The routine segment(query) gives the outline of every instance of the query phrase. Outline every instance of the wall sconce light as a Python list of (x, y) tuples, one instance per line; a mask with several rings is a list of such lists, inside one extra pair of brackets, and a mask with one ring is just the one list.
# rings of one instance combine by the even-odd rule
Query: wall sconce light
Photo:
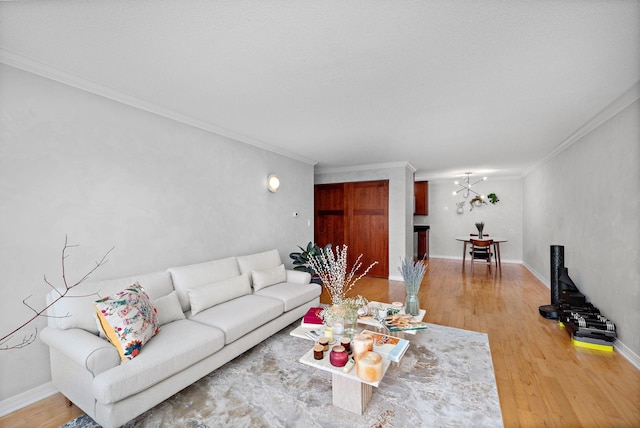
[(269, 174), (268, 178), (267, 179), (267, 187), (270, 192), (275, 193), (278, 189), (280, 185), (280, 181), (276, 175), (274, 174)]

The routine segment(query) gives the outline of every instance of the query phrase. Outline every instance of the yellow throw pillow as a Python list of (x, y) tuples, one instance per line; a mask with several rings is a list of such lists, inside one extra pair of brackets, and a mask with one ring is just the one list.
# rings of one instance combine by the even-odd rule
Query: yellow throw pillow
[(123, 361), (131, 360), (138, 355), (143, 345), (159, 332), (159, 326), (156, 311), (143, 287), (138, 282), (115, 294), (96, 301), (95, 306), (100, 325), (104, 333), (110, 341), (117, 349)]

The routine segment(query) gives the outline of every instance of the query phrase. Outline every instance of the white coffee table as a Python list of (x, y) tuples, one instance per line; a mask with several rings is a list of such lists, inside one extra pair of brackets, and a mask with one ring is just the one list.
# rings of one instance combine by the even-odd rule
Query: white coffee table
[[(343, 367), (335, 367), (330, 363), (329, 352), (325, 352), (323, 360), (315, 360), (313, 354), (313, 350), (311, 349), (301, 357), (299, 361), (304, 364), (315, 368), (332, 373), (332, 387), (333, 405), (361, 416), (372, 396), (373, 391), (373, 387), (378, 387), (381, 382), (365, 382), (357, 376), (355, 364), (346, 374), (343, 370)], [(390, 363), (387, 359), (383, 359), (382, 378), (389, 367)]]

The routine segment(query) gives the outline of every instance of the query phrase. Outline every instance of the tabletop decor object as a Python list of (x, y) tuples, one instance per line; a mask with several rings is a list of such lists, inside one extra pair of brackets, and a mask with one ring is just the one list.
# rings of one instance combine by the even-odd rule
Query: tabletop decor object
[(330, 362), (332, 366), (339, 367), (344, 367), (348, 360), (349, 356), (345, 349), (342, 345), (337, 345), (332, 348), (330, 355)]
[(352, 349), (354, 360), (357, 362), (360, 356), (366, 352), (373, 351), (373, 337), (368, 334), (359, 334), (354, 336), (352, 344)]
[(356, 362), (357, 376), (361, 379), (367, 382), (379, 382), (383, 376), (383, 359), (377, 352), (369, 351), (361, 355), (359, 359)]
[(426, 271), (427, 264), (425, 260), (420, 260), (414, 261), (408, 258), (404, 258), (401, 265), (398, 269), (402, 275), (405, 284), (407, 295), (405, 305), (405, 313), (415, 316), (419, 315), (420, 311), (418, 298), (417, 296), (421, 283)]
[(476, 222), (475, 225), (478, 231), (478, 237), (479, 239), (483, 239), (483, 234), (484, 222)]
[(363, 330), (362, 334), (366, 334), (372, 337), (373, 341), (373, 351), (380, 355), (382, 357), (393, 362), (400, 362), (410, 344), (409, 340), (368, 330)]
[(348, 246), (344, 245), (335, 247), (335, 255), (330, 247), (326, 248), (317, 255), (309, 259), (309, 264), (320, 278), (322, 280), (322, 284), (327, 290), (331, 298), (332, 304), (340, 304), (345, 299), (346, 295), (359, 280), (368, 273), (370, 269), (379, 262), (375, 261), (368, 266), (361, 274), (357, 274), (358, 270), (362, 267), (361, 259), (363, 255), (359, 255), (349, 272), (347, 274), (347, 258)]
[(353, 297), (343, 298), (340, 303), (325, 307), (320, 313), (325, 325), (335, 327), (339, 325), (341, 328), (341, 333), (335, 332), (337, 334), (351, 338), (355, 335), (357, 329), (358, 315), (358, 309), (367, 306), (368, 302), (366, 298), (365, 298), (360, 295)]
[(326, 325), (330, 326), (340, 322), (343, 326), (343, 334), (349, 336), (355, 334), (357, 319), (357, 310), (368, 303), (366, 299), (359, 295), (347, 298), (346, 294), (351, 290), (355, 283), (368, 273), (370, 269), (379, 262), (375, 261), (359, 274), (358, 272), (362, 266), (361, 253), (349, 271), (347, 267), (347, 257), (348, 245), (335, 246), (335, 254), (330, 246), (325, 247), (319, 254), (309, 259), (309, 265), (319, 277), (330, 296), (332, 305), (324, 309), (321, 314)]

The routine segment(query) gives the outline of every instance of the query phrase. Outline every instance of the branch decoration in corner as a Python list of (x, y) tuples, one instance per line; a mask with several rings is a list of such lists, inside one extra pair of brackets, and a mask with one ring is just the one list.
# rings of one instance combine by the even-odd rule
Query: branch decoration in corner
[[(45, 312), (60, 300), (66, 297), (69, 291), (80, 285), (94, 272), (108, 261), (107, 257), (115, 247), (113, 247), (97, 262), (95, 262), (95, 266), (76, 282), (69, 284), (66, 273), (65, 261), (68, 256), (67, 249), (79, 246), (68, 244), (68, 239), (65, 235), (65, 242), (62, 251), (61, 259), (63, 287), (57, 287), (50, 282), (45, 275), (44, 282), (55, 291), (57, 297), (50, 303), (41, 309), (36, 309), (27, 302), (33, 296), (28, 296), (22, 300), (22, 303), (34, 313), (32, 317), (22, 324), (8, 333), (0, 337), (0, 351), (20, 349), (25, 347), (36, 341), (38, 331), (36, 327), (33, 332), (24, 334), (21, 340), (14, 344), (9, 343), (14, 339), (16, 333), (17, 333), (25, 328), (38, 317), (48, 317)], [(85, 296), (79, 296), (75, 295), (72, 297), (86, 297), (94, 294), (94, 292)], [(70, 316), (70, 314), (60, 317), (62, 318)], [(101, 297), (96, 293), (95, 294), (99, 298)]]

